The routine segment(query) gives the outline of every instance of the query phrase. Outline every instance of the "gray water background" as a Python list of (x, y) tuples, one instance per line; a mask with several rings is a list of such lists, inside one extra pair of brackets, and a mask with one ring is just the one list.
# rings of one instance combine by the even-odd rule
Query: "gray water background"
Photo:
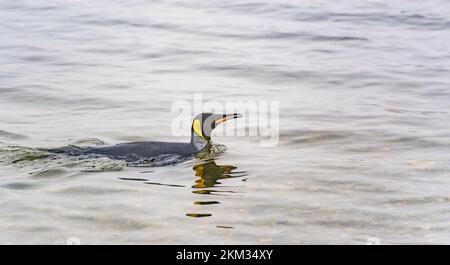
[[(74, 236), (84, 244), (157, 244), (192, 243), (215, 244), (306, 244), (365, 244), (369, 237), (376, 237), (383, 243), (450, 243), (450, 121), (450, 1), (377, 1), (357, 0), (335, 1), (200, 1), (107, 1), (19, 0), (0, 2), (0, 243), (62, 243)], [(170, 166), (132, 167), (122, 162), (106, 159), (48, 158), (37, 149), (70, 145), (99, 145), (141, 140), (187, 141), (171, 134), (172, 104), (178, 100), (192, 100), (194, 93), (202, 93), (204, 100), (232, 101), (237, 100), (280, 101), (280, 138), (277, 147), (263, 149), (256, 137), (214, 137), (218, 153), (208, 160), (196, 158)], [(206, 189), (194, 186), (202, 172), (192, 168), (210, 162), (206, 171), (212, 184)], [(196, 219), (192, 214), (208, 214)]]

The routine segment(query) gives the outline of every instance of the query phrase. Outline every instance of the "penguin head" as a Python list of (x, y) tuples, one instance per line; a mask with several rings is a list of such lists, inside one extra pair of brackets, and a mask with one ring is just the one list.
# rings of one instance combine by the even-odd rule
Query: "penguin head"
[(200, 139), (204, 142), (208, 143), (210, 141), (211, 137), (212, 130), (225, 121), (234, 119), (242, 117), (242, 115), (237, 113), (231, 114), (221, 114), (205, 113), (201, 113), (194, 118), (191, 131), (192, 136), (192, 140), (200, 140)]

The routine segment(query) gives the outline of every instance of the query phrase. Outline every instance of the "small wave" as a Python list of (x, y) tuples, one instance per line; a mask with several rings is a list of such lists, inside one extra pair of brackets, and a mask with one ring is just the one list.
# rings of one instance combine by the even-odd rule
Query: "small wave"
[(169, 184), (154, 182), (144, 182), (144, 184), (155, 185), (161, 186), (176, 187), (186, 187), (186, 186), (175, 184)]
[(35, 184), (26, 182), (11, 182), (13, 183), (9, 183), (1, 185), (3, 188), (17, 190), (27, 190), (35, 188), (36, 186)]
[(376, 12), (372, 13), (329, 13), (326, 15), (326, 19), (337, 22), (350, 22), (371, 23), (383, 24), (388, 25), (403, 26), (418, 27), (439, 30), (447, 28), (450, 26), (450, 22), (444, 18), (436, 16), (433, 17), (420, 14), (411, 14), (405, 13), (393, 14), (389, 14), (383, 13)]
[(72, 142), (71, 141), (71, 145), (80, 146), (93, 146), (91, 145), (97, 146), (106, 145), (106, 142), (103, 141), (97, 138), (81, 138), (83, 139), (76, 140)]
[(448, 146), (449, 144), (438, 139), (411, 134), (405, 134), (405, 135), (376, 130), (344, 130), (340, 131), (330, 130), (293, 130), (291, 131), (284, 131), (280, 133), (280, 142), (288, 145), (297, 146), (305, 146), (313, 144), (351, 143), (351, 145), (339, 145), (348, 151), (355, 152), (371, 152), (382, 149), (388, 145), (390, 148), (403, 149), (431, 148)]
[(45, 169), (40, 171), (29, 173), (34, 179), (44, 179), (55, 178), (66, 175), (69, 173), (68, 171), (60, 168), (55, 168), (53, 169)]
[(356, 181), (337, 180), (323, 179), (316, 179), (315, 182), (321, 186), (315, 189), (325, 191), (328, 193), (345, 193), (347, 194), (351, 193), (372, 194), (394, 194), (397, 190), (380, 185), (372, 183), (366, 182), (364, 180)]
[(0, 138), (6, 138), (14, 140), (21, 140), (29, 138), (27, 136), (16, 133), (9, 132), (2, 130), (0, 130)]
[(342, 140), (356, 137), (357, 133), (350, 131), (341, 131), (311, 130), (305, 130), (301, 131), (296, 131), (284, 132), (280, 133), (280, 140), (289, 142), (291, 144), (312, 144), (322, 142), (328, 142)]
[(93, 159), (85, 159), (78, 157), (60, 156), (49, 152), (45, 149), (24, 147), (20, 146), (5, 146), (0, 148), (0, 164), (6, 166), (12, 166), (26, 170), (29, 169), (29, 175), (33, 175), (35, 177), (50, 177), (64, 172), (57, 170), (62, 170), (70, 168), (78, 168), (80, 172), (92, 172), (119, 171), (127, 164), (123, 161), (117, 161), (104, 157), (100, 157)]
[(19, 166), (24, 163), (31, 162), (42, 159), (46, 158), (50, 155), (47, 152), (36, 149), (18, 146), (4, 146), (0, 148), (0, 164), (7, 165), (15, 164)]
[(436, 204), (440, 203), (447, 204), (450, 202), (450, 197), (448, 196), (428, 196), (426, 197), (417, 197), (399, 198), (395, 198), (386, 200), (384, 203), (391, 205), (415, 205), (432, 204)]
[(363, 37), (345, 36), (332, 36), (318, 35), (316, 36), (311, 36), (311, 39), (317, 41), (369, 41), (369, 39)]
[(148, 179), (142, 178), (129, 178), (121, 177), (123, 178), (118, 178), (119, 180), (134, 181), (143, 182), (148, 181)]
[(84, 22), (87, 24), (98, 26), (105, 26), (109, 27), (114, 26), (121, 26), (127, 28), (140, 28), (155, 29), (175, 31), (179, 28), (176, 24), (164, 23), (158, 23), (147, 21), (133, 21), (117, 19), (109, 19), (105, 20), (97, 19), (91, 19)]
[(303, 70), (288, 69), (277, 67), (279, 66), (261, 65), (239, 64), (225, 65), (198, 64), (194, 67), (200, 71), (216, 73), (227, 76), (232, 76), (234, 77), (239, 76), (245, 79), (249, 79), (253, 81), (265, 83), (297, 83), (303, 80), (316, 80), (317, 78), (321, 78), (319, 73), (313, 70), (301, 69)]

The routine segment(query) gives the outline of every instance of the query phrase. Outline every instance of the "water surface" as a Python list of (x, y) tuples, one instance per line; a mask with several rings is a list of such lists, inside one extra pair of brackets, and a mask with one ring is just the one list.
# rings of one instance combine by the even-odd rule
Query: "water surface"
[[(78, 237), (82, 244), (164, 244), (185, 243), (221, 244), (305, 244), (364, 244), (369, 237), (378, 237), (382, 243), (450, 243), (450, 92), (449, 88), (450, 50), (450, 5), (448, 1), (386, 1), (382, 0), (318, 1), (201, 1), (107, 1), (20, 0), (0, 2), (0, 195), (0, 243), (65, 243), (69, 237)], [(176, 100), (192, 100), (194, 93), (202, 93), (204, 100), (278, 100), (280, 104), (280, 141), (275, 148), (262, 148), (256, 137), (214, 137), (215, 153), (168, 165), (133, 165), (105, 158), (86, 159), (51, 156), (38, 149), (70, 145), (89, 146), (141, 140), (188, 141), (183, 137), (172, 136), (170, 126), (175, 115), (170, 108)]]

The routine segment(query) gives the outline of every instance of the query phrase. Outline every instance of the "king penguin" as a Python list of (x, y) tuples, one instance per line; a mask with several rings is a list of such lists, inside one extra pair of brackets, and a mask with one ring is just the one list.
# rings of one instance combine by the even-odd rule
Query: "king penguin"
[(194, 118), (191, 129), (191, 137), (190, 142), (185, 143), (177, 142), (169, 142), (147, 141), (123, 143), (110, 146), (96, 147), (68, 147), (48, 150), (51, 152), (69, 155), (97, 155), (109, 157), (115, 159), (122, 159), (131, 157), (146, 158), (156, 157), (162, 155), (174, 155), (187, 156), (194, 155), (207, 148), (210, 146), (211, 136), (212, 130), (222, 123), (234, 119), (242, 117), (242, 115), (237, 113), (231, 114), (224, 114), (202, 113)]

